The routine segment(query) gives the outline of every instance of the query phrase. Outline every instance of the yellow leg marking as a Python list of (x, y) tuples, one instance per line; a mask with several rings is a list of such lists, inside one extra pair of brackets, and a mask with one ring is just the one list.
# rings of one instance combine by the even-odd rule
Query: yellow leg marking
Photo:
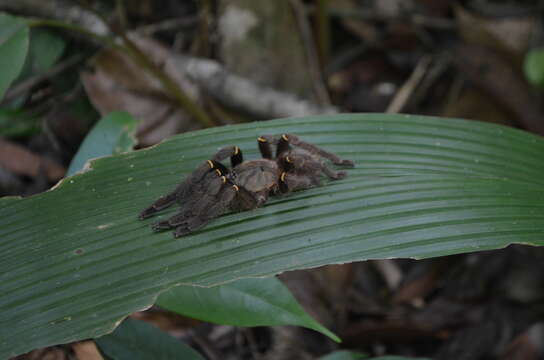
[(239, 147), (235, 146), (234, 153), (234, 155), (237, 155), (240, 151)]
[(222, 176), (222, 174), (220, 170), (219, 169), (215, 169), (215, 170), (218, 175), (218, 176)]
[(267, 142), (267, 140), (265, 138), (261, 137), (260, 136), (257, 140), (260, 142), (264, 142), (263, 143)]
[(289, 140), (286, 134), (284, 134), (281, 136), (285, 141), (289, 141)]
[(232, 185), (235, 190), (238, 191), (239, 191), (239, 187), (236, 185)]
[(214, 167), (213, 162), (211, 160), (207, 160), (207, 162), (211, 169), (215, 168)]
[(224, 176), (221, 177), (223, 183), (226, 183), (227, 181), (226, 177)]
[(285, 160), (289, 163), (293, 163), (292, 159), (287, 156), (286, 155)]
[(286, 172), (282, 172), (282, 174), (280, 175), (280, 179), (282, 182), (286, 182), (285, 181)]

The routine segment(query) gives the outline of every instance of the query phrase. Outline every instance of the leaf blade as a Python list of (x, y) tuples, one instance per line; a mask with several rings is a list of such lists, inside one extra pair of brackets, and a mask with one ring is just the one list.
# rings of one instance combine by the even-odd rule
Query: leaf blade
[(85, 138), (73, 159), (67, 171), (67, 177), (84, 168), (85, 163), (90, 159), (131, 151), (136, 142), (135, 133), (138, 120), (134, 119), (128, 112), (117, 111), (111, 113), (100, 119)]
[(368, 359), (368, 356), (362, 353), (345, 350), (338, 350), (323, 356), (318, 359), (321, 360), (351, 360)]
[(23, 20), (0, 12), (0, 99), (3, 99), (5, 93), (11, 84), (19, 75), (24, 65), (29, 46), (29, 30)]
[[(41, 346), (95, 336), (111, 331), (126, 314), (150, 306), (158, 293), (178, 284), (215, 285), (244, 277), (269, 275), (293, 269), (384, 257), (424, 257), (503, 247), (512, 242), (543, 245), (544, 221), (542, 217), (544, 164), (540, 161), (544, 146), (542, 137), (494, 125), (463, 121), (404, 116), (355, 114), (351, 115), (279, 120), (204, 130), (179, 136), (152, 149), (92, 161), (92, 170), (66, 179), (55, 190), (22, 200), (0, 199), (0, 307), (8, 310), (0, 313), (0, 353), (13, 354)], [(168, 233), (153, 234), (149, 228), (150, 221), (138, 222), (135, 215), (153, 200), (171, 189), (187, 173), (221, 146), (238, 144), (249, 158), (258, 156), (254, 139), (261, 134), (291, 132), (355, 162), (358, 166), (350, 171), (347, 179), (271, 201), (264, 208), (222, 217), (194, 235), (176, 240)], [(172, 209), (160, 216), (165, 217), (176, 210)]]
[(306, 327), (322, 333), (335, 341), (340, 342), (338, 337), (308, 315), (279, 279), (271, 278), (247, 279), (242, 279), (226, 284), (211, 288), (180, 286), (172, 288), (160, 295), (156, 303), (161, 307), (174, 312), (197, 319), (219, 324), (250, 327), (257, 326), (296, 325)]
[(190, 360), (203, 360), (203, 357), (197, 352), (187, 345), (151, 325), (139, 320), (127, 318), (113, 333), (102, 337), (95, 340), (100, 349), (113, 360), (144, 360), (148, 359), (167, 360), (180, 358)]

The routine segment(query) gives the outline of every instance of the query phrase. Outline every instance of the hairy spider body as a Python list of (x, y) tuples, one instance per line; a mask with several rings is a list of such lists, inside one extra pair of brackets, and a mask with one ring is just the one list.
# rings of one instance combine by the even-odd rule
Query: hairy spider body
[[(281, 171), (276, 162), (268, 159), (260, 159), (256, 160), (246, 161), (234, 167), (229, 175), (232, 182), (244, 188), (251, 193), (253, 193), (259, 205), (264, 203), (268, 198), (269, 194), (278, 192), (278, 179), (281, 174)], [(243, 208), (239, 210), (249, 210), (244, 208)]]
[[(167, 229), (175, 229), (174, 236), (179, 237), (190, 233), (200, 228), (213, 219), (231, 211), (242, 211), (254, 209), (263, 205), (271, 196), (319, 186), (322, 173), (333, 180), (345, 178), (346, 172), (336, 172), (323, 163), (322, 158), (328, 159), (337, 165), (354, 166), (352, 161), (343, 159), (314, 145), (302, 141), (294, 135), (285, 134), (278, 137), (265, 135), (258, 138), (259, 149), (263, 158), (244, 162), (241, 150), (235, 146), (222, 148), (213, 157), (202, 164), (169, 194), (160, 198), (140, 213), (139, 218), (144, 219), (176, 202), (181, 205), (180, 211), (169, 219), (155, 223), (152, 227), (156, 231)], [(224, 166), (221, 161), (231, 157), (231, 170)], [(277, 148), (274, 156), (273, 146)]]

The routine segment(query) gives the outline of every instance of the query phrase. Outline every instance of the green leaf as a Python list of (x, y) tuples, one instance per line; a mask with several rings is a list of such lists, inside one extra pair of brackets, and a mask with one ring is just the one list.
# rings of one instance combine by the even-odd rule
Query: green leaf
[(377, 357), (369, 359), (370, 360), (430, 360), (432, 359), (426, 358), (415, 358), (411, 357), (395, 356), (380, 356), (382, 357)]
[(524, 69), (525, 75), (527, 79), (532, 85), (537, 87), (544, 88), (544, 48), (536, 48), (528, 52), (525, 58), (524, 65)]
[[(65, 50), (66, 44), (65, 40), (54, 32), (41, 28), (30, 28), (30, 40), (25, 63), (15, 83), (20, 84), (35, 77), (46, 74), (60, 58)], [(12, 108), (17, 109), (23, 107), (32, 91), (30, 90), (20, 94), (9, 101), (6, 105)], [(69, 89), (59, 88), (58, 84), (67, 82), (70, 77), (68, 72), (64, 72), (64, 76), (57, 76), (52, 79), (51, 86), (57, 92), (63, 92), (73, 88), (73, 84), (70, 85)]]
[[(59, 60), (63, 53), (66, 46), (66, 41), (55, 33), (45, 29), (39, 28), (31, 28), (29, 35), (29, 44), (26, 59), (17, 79), (16, 83), (21, 83), (30, 78), (44, 74)], [(6, 105), (14, 109), (22, 108), (30, 93), (29, 91), (9, 100)], [(61, 79), (66, 79), (66, 76)]]
[[(216, 128), (179, 135), (153, 148), (99, 159), (91, 163), (91, 170), (66, 179), (51, 191), (24, 199), (7, 198), (0, 201), (0, 358), (25, 352), (34, 348), (98, 336), (112, 330), (127, 314), (151, 306), (160, 292), (180, 284), (209, 286), (249, 277), (269, 276), (284, 271), (360, 260), (399, 257), (421, 258), (500, 248), (512, 243), (544, 245), (544, 141), (542, 137), (505, 127), (477, 122), (403, 115), (352, 114), (269, 121)], [(154, 200), (172, 189), (182, 178), (223, 145), (238, 144), (248, 159), (259, 157), (255, 138), (262, 134), (279, 134), (285, 132), (295, 134), (357, 163), (346, 179), (272, 200), (260, 209), (223, 216), (191, 236), (175, 239), (170, 232), (152, 233), (151, 222), (173, 215), (178, 209), (171, 208), (154, 219), (138, 222), (137, 214)]]
[(100, 120), (87, 135), (73, 159), (67, 172), (67, 177), (82, 169), (87, 161), (90, 159), (131, 151), (136, 142), (135, 135), (137, 121), (131, 115), (126, 112), (112, 112)]
[(367, 359), (366, 355), (358, 352), (354, 352), (345, 350), (339, 350), (319, 358), (319, 360), (352, 360)]
[(0, 100), (3, 98), (6, 91), (14, 80), (18, 77), (24, 65), (29, 45), (29, 30), (25, 23), (22, 19), (5, 14), (0, 13)]
[(171, 336), (155, 327), (142, 321), (126, 318), (121, 324), (113, 333), (95, 340), (101, 351), (114, 360), (149, 360), (147, 359), (162, 360), (180, 359), (189, 360), (203, 360), (204, 358), (189, 346)]
[(174, 312), (197, 319), (220, 324), (239, 326), (259, 326), (292, 325), (303, 326), (321, 332), (335, 341), (340, 342), (339, 338), (308, 315), (280, 280), (273, 277), (260, 279), (241, 279), (228, 284), (209, 288), (182, 286), (175, 287), (161, 294), (157, 301), (157, 305)]
[(3, 108), (0, 108), (0, 136), (11, 138), (22, 137), (26, 137), (34, 134), (40, 131), (40, 119), (31, 115), (27, 112), (22, 110), (15, 110)]
[(36, 28), (32, 28), (30, 35), (30, 42), (28, 54), (28, 58), (26, 66), (27, 76), (41, 74), (50, 69), (61, 57), (66, 47), (66, 42), (62, 37), (46, 29)]
[(320, 360), (354, 360), (358, 359), (379, 360), (432, 360), (427, 358), (419, 358), (399, 356), (391, 356), (393, 355), (368, 358), (366, 355), (356, 352), (343, 350), (339, 351), (336, 351), (320, 358)]

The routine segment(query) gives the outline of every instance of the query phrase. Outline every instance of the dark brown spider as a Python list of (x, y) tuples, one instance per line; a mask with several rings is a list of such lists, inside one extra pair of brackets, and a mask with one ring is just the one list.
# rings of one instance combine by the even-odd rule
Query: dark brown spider
[[(258, 146), (263, 158), (244, 162), (241, 150), (236, 146), (225, 147), (219, 150), (212, 159), (206, 161), (200, 166), (169, 194), (160, 198), (139, 214), (139, 219), (145, 219), (157, 212), (170, 206), (177, 201), (182, 207), (179, 212), (167, 220), (155, 223), (152, 227), (155, 231), (175, 228), (174, 236), (179, 237), (190, 233), (206, 225), (209, 221), (230, 211), (243, 211), (257, 208), (264, 204), (271, 195), (283, 194), (320, 185), (320, 179), (323, 173), (331, 179), (343, 179), (347, 172), (336, 172), (325, 165), (321, 158), (328, 159), (337, 165), (354, 166), (352, 161), (343, 159), (314, 145), (302, 141), (295, 135), (285, 134), (278, 137), (265, 135), (258, 138)], [(232, 166), (230, 170), (219, 162), (230, 157)], [(275, 155), (273, 155), (273, 145), (277, 146)]]

